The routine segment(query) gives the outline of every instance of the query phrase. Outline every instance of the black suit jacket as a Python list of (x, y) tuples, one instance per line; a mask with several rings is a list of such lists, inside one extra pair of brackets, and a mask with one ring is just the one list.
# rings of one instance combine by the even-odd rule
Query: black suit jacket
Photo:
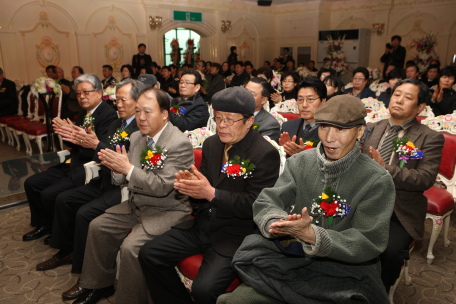
[[(135, 55), (134, 55), (132, 59), (132, 67), (133, 65), (135, 75), (138, 76), (142, 67), (147, 67), (151, 66), (152, 62), (152, 59), (150, 55), (148, 54), (144, 54), (143, 58), (139, 55), (139, 53)], [(145, 63), (143, 64), (140, 63), (141, 58), (144, 59)]]
[(182, 132), (189, 131), (206, 126), (209, 118), (209, 114), (208, 107), (206, 103), (203, 99), (198, 92), (194, 96), (195, 100), (193, 102), (189, 101), (185, 101), (179, 104), (182, 99), (180, 97), (173, 99), (171, 106), (178, 104), (186, 109), (186, 113), (184, 115), (180, 116), (170, 111), (170, 119), (171, 123), (182, 131)]
[(262, 109), (256, 114), (254, 122), (259, 124), (258, 132), (259, 132), (261, 136), (269, 136), (270, 138), (278, 143), (280, 135), (280, 125), (276, 118), (273, 117), (270, 113), (263, 109)]
[[(69, 142), (65, 141), (65, 145), (72, 149), (69, 157), (71, 158), (70, 169), (72, 181), (76, 187), (84, 185), (85, 181), (85, 172), (83, 164), (92, 161), (95, 151), (92, 149), (82, 147)], [(100, 141), (105, 141), (108, 136), (108, 130), (110, 125), (117, 117), (117, 112), (104, 101), (103, 100), (93, 114), (95, 133)], [(75, 125), (79, 126), (83, 125), (84, 118), (87, 113), (87, 110), (83, 110), (78, 113)], [(60, 164), (61, 166), (66, 164)]]
[(208, 88), (206, 92), (207, 98), (208, 101), (211, 102), (211, 99), (214, 94), (224, 89), (225, 89), (225, 82), (223, 77), (221, 74), (217, 74), (215, 75), (211, 75), (208, 85)]
[(16, 91), (16, 86), (14, 82), (9, 80), (5, 78), (2, 83), (0, 87), (0, 117), (17, 114), (18, 112), (18, 101)]
[(234, 76), (230, 84), (231, 87), (244, 85), (248, 80), (249, 78), (250, 80), (250, 75), (246, 72), (245, 71), (238, 75), (236, 75)]
[[(282, 125), (282, 129), (281, 133), (288, 132), (290, 139), (292, 139), (295, 135), (297, 136), (296, 143), (300, 144), (299, 143), (299, 133), (300, 127), (301, 129), (303, 125), (303, 121), (302, 117), (297, 119), (293, 119), (283, 123)], [(316, 140), (319, 140), (318, 132), (318, 128), (315, 128), (310, 132), (302, 137), (304, 141), (313, 138)]]
[(202, 160), (199, 171), (207, 178), (218, 194), (211, 202), (190, 198), (191, 203), (199, 206), (194, 219), (182, 223), (175, 227), (179, 229), (190, 229), (201, 216), (210, 216), (210, 237), (212, 246), (218, 254), (228, 257), (232, 257), (246, 236), (253, 233), (255, 229), (252, 206), (262, 189), (269, 187), (273, 187), (279, 175), (280, 165), (280, 157), (278, 151), (256, 131), (250, 130), (245, 137), (232, 148), (229, 153), (229, 159), (233, 159), (236, 155), (242, 159), (249, 159), (256, 167), (253, 172), (253, 176), (247, 179), (241, 178), (234, 179), (221, 172), (223, 151), (225, 144), (221, 142), (217, 134), (209, 138), (203, 143)]
[(387, 68), (389, 65), (393, 65), (397, 68), (398, 68), (402, 69), (404, 66), (406, 54), (406, 49), (403, 47), (399, 45), (392, 53), (384, 54), (380, 59), (384, 64), (383, 74), (383, 78), (386, 78), (386, 72)]
[(109, 86), (118, 82), (116, 80), (115, 78), (111, 76), (111, 77), (107, 78), (109, 79), (104, 79), (102, 80), (103, 90), (107, 88)]

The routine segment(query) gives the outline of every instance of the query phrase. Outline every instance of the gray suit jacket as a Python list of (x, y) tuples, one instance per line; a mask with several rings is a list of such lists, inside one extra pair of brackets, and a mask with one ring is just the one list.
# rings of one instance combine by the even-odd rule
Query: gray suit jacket
[(259, 127), (258, 132), (263, 136), (269, 136), (270, 138), (278, 143), (278, 142), (280, 135), (280, 125), (276, 118), (275, 118), (269, 113), (265, 110), (261, 109), (255, 117), (255, 119), (254, 123), (258, 123)]
[[(424, 151), (422, 159), (408, 161), (403, 168), (399, 168), (399, 158), (397, 154), (393, 152), (391, 161), (391, 165), (387, 163), (386, 168), (391, 175), (395, 184), (396, 196), (394, 211), (401, 223), (413, 239), (420, 240), (424, 232), (424, 222), (427, 209), (427, 198), (422, 194), (434, 184), (439, 169), (444, 141), (443, 135), (415, 121), (412, 126), (408, 129), (406, 134), (410, 141), (414, 143), (416, 148)], [(362, 143), (362, 152), (370, 157), (369, 148), (371, 146), (377, 149), (388, 124), (388, 120), (383, 120), (379, 122), (366, 124), (373, 131)]]
[[(175, 224), (174, 217), (182, 218), (183, 212), (186, 216), (182, 220), (190, 219), (191, 208), (188, 196), (182, 194), (174, 189), (174, 185), (175, 173), (181, 170), (189, 170), (194, 161), (193, 149), (191, 144), (187, 137), (178, 129), (169, 122), (156, 144), (168, 151), (168, 156), (164, 163), (164, 168), (159, 170), (149, 170), (141, 169), (140, 159), (139, 155), (146, 146), (147, 136), (138, 131), (133, 133), (130, 140), (130, 149), (128, 153), (130, 163), (135, 166), (128, 183), (129, 199), (105, 211), (108, 213), (121, 214), (129, 214), (135, 212), (137, 207), (141, 212), (142, 224), (147, 233), (154, 235), (159, 235), (170, 229), (170, 225)], [(114, 178), (112, 183), (119, 184), (123, 184), (117, 182)], [(126, 183), (125, 177), (123, 183)]]

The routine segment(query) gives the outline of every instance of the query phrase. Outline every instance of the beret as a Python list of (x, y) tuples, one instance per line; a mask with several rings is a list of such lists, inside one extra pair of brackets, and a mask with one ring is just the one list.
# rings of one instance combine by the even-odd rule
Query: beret
[(154, 86), (156, 83), (157, 85), (157, 80), (156, 76), (148, 74), (145, 74), (138, 76), (138, 80), (142, 82), (146, 87), (147, 88)]
[(364, 119), (367, 115), (366, 109), (363, 103), (359, 98), (349, 95), (340, 95), (332, 98), (317, 109), (314, 115), (316, 123), (332, 125), (343, 128), (351, 128), (366, 124)]
[(217, 111), (221, 111), (225, 112), (247, 114), (254, 114), (256, 105), (254, 97), (250, 91), (243, 87), (231, 87), (220, 91), (213, 95), (211, 100), (213, 109)]

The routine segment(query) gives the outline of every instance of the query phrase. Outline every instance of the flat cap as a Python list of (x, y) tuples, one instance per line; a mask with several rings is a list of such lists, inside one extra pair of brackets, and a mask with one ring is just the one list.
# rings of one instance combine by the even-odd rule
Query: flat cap
[(343, 128), (351, 128), (362, 125), (365, 125), (365, 118), (367, 114), (366, 109), (363, 103), (359, 98), (349, 95), (340, 95), (332, 98), (316, 110), (314, 116), (316, 123), (332, 125)]
[(217, 111), (221, 111), (233, 113), (250, 114), (254, 114), (256, 105), (255, 100), (251, 92), (249, 92), (246, 88), (240, 87), (232, 87), (225, 89), (218, 92), (211, 98), (213, 109)]
[(156, 83), (157, 85), (157, 78), (153, 75), (147, 74), (143, 74), (139, 76), (138, 75), (138, 80), (142, 82), (146, 87), (147, 88), (154, 86)]

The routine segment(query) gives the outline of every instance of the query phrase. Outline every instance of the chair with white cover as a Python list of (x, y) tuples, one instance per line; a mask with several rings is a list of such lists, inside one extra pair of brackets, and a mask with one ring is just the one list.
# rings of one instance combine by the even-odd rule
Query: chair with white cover
[(286, 153), (284, 150), (283, 146), (278, 145), (278, 143), (267, 136), (264, 136), (265, 139), (270, 143), (278, 150), (280, 157), (280, 167), (279, 176), (283, 171), (285, 166), (286, 158)]
[(287, 100), (277, 103), (270, 111), (272, 115), (272, 112), (277, 112), (281, 115), (288, 120), (296, 119), (301, 117), (295, 98), (290, 100)]

